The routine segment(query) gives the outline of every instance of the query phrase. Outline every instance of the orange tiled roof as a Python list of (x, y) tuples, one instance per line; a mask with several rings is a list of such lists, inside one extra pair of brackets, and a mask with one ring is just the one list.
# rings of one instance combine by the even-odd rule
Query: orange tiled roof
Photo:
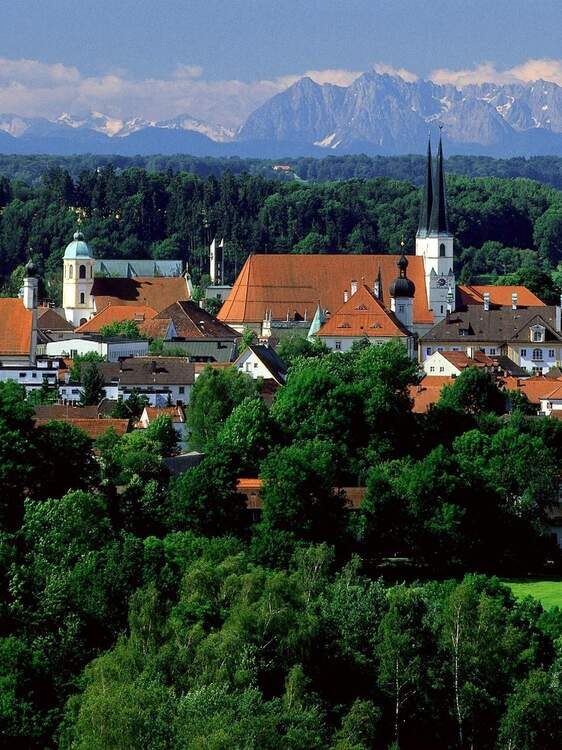
[(518, 294), (517, 305), (522, 307), (545, 306), (545, 303), (540, 300), (537, 296), (524, 286), (476, 285), (458, 285), (457, 290), (462, 305), (483, 304), (483, 294), (487, 291), (490, 295), (490, 303), (494, 305), (511, 307), (513, 293)]
[[(231, 324), (258, 323), (264, 319), (265, 312), (271, 310), (274, 320), (294, 319), (295, 315), (312, 320), (318, 304), (333, 313), (342, 306), (345, 290), (350, 290), (352, 280), (372, 288), (380, 268), (383, 304), (389, 304), (389, 286), (398, 274), (397, 265), (398, 255), (337, 255), (333, 254), (307, 255), (290, 254), (284, 255), (253, 254), (248, 257), (228, 297), (218, 315), (219, 319)], [(433, 323), (433, 316), (428, 307), (422, 256), (408, 256), (408, 277), (414, 282), (416, 289), (413, 307), (414, 323)]]
[(556, 382), (549, 378), (539, 376), (531, 377), (523, 379), (510, 376), (503, 378), (504, 387), (508, 390), (517, 390), (525, 394), (529, 402), (533, 403), (538, 405), (541, 399), (546, 397), (548, 393), (551, 393), (556, 385)]
[(146, 305), (111, 304), (99, 312), (79, 327), (75, 329), (77, 333), (98, 333), (103, 326), (118, 322), (129, 321), (137, 321), (140, 325), (147, 319), (152, 319), (157, 313), (155, 309)]
[[(106, 433), (108, 429), (112, 428), (119, 437), (128, 431), (129, 425), (129, 420), (125, 419), (101, 418), (74, 418), (58, 418), (57, 421), (63, 421), (70, 424), (86, 433), (93, 441)], [(52, 420), (40, 418), (35, 420), (35, 426), (39, 427)]]
[(189, 292), (185, 277), (146, 277), (124, 278), (111, 278), (95, 277), (92, 289), (97, 311), (101, 311), (109, 305), (145, 305), (153, 308), (158, 312), (179, 300), (189, 299)]
[(150, 421), (156, 419), (160, 416), (169, 416), (173, 422), (179, 422), (183, 423), (185, 421), (183, 413), (180, 407), (176, 406), (168, 407), (154, 407), (146, 406), (145, 410)]
[(478, 367), (493, 366), (493, 360), (488, 357), (482, 352), (476, 352), (474, 358), (469, 357), (465, 352), (459, 351), (443, 351), (439, 353), (452, 364), (459, 369), (464, 369), (470, 367)]
[(373, 337), (402, 337), (410, 335), (393, 314), (387, 310), (384, 306), (365, 285), (361, 285), (355, 294), (348, 299), (324, 324), (318, 332), (317, 336), (358, 337), (364, 336)]
[(562, 397), (562, 383), (558, 383), (549, 393), (545, 394), (542, 398), (550, 400), (560, 400)]
[(18, 298), (0, 298), (0, 356), (30, 355), (32, 333), (32, 311), (25, 308), (22, 300)]
[[(249, 509), (260, 509), (262, 505), (261, 493), (263, 482), (260, 478), (241, 478), (237, 480), (236, 490), (241, 494), (246, 495), (246, 504)], [(342, 491), (346, 499), (346, 504), (349, 509), (358, 509), (363, 501), (366, 491), (366, 487), (359, 486), (357, 487), (333, 487), (335, 492)]]
[(422, 379), (419, 385), (413, 385), (409, 386), (409, 396), (413, 403), (412, 410), (415, 413), (424, 413), (439, 400), (443, 386), (454, 382), (454, 378), (449, 376), (427, 376)]

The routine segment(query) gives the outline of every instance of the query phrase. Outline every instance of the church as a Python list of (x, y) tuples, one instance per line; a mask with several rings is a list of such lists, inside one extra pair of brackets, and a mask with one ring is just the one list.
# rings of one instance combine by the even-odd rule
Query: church
[(63, 258), (63, 307), (65, 318), (75, 328), (86, 323), (90, 318), (110, 305), (142, 305), (150, 307), (159, 312), (179, 300), (190, 300), (193, 290), (189, 274), (183, 271), (182, 260), (96, 260), (91, 249), (84, 239), (82, 233), (78, 231), (66, 248)]
[(424, 335), (455, 306), (456, 288), (453, 266), (453, 239), (448, 222), (442, 145), (440, 141), (434, 170), (430, 143), (428, 147), (425, 181), (414, 255), (406, 255), (403, 246), (400, 254), (368, 255), (343, 254), (293, 255), (278, 255), (252, 254), (248, 258), (217, 317), (239, 331), (250, 327), (260, 337), (280, 337), (290, 330), (301, 330), (315, 335), (330, 341), (332, 348), (346, 350), (352, 340), (366, 337), (378, 341), (390, 338), (412, 339)]

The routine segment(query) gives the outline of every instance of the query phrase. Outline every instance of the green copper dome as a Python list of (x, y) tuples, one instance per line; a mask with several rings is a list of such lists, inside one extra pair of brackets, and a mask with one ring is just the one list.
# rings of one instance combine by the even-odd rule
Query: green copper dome
[(65, 250), (64, 259), (93, 259), (92, 253), (89, 247), (85, 241), (82, 233), (78, 231), (74, 234), (73, 241), (68, 244)]

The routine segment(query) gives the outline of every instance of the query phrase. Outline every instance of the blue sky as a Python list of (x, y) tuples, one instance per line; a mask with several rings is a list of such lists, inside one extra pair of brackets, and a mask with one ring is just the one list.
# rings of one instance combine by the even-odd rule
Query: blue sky
[(561, 45), (562, 0), (299, 0), (5, 0), (1, 6), (0, 43), (0, 112), (14, 111), (51, 116), (63, 109), (84, 110), (101, 108), (116, 117), (135, 115), (153, 118), (171, 116), (190, 108), (191, 114), (235, 124), (252, 108), (305, 72), (314, 71), (315, 78), (346, 84), (358, 73), (378, 63), (425, 77), (435, 76), (458, 83), (468, 79), (544, 76), (562, 83)]

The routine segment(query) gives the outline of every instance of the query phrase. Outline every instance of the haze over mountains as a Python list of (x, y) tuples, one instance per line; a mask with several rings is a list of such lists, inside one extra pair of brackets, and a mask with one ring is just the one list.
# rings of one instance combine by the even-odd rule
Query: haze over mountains
[(26, 154), (34, 153), (63, 154), (84, 153), (133, 155), (187, 153), (200, 156), (238, 155), (275, 158), (285, 156), (359, 153), (387, 155), (424, 152), (429, 131), (441, 123), (448, 153), (500, 156), (562, 154), (562, 87), (555, 83), (541, 80), (530, 83), (487, 83), (459, 88), (423, 80), (407, 81), (397, 76), (368, 71), (347, 87), (317, 83), (305, 77), (270, 99), (252, 113), (237, 132), (217, 124), (210, 124), (185, 114), (164, 121), (151, 121), (140, 118), (119, 119), (97, 112), (82, 117), (64, 113), (54, 120), (23, 117), (13, 114), (0, 114), (0, 152)]

